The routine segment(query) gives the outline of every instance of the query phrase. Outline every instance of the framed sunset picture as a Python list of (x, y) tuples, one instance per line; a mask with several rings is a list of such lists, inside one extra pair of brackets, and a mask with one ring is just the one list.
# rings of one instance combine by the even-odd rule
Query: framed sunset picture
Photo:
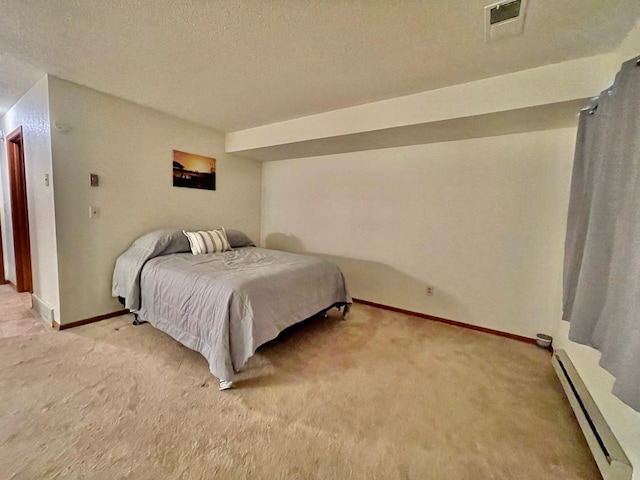
[(176, 150), (173, 150), (173, 186), (212, 190), (216, 190), (216, 160), (215, 158), (192, 154)]

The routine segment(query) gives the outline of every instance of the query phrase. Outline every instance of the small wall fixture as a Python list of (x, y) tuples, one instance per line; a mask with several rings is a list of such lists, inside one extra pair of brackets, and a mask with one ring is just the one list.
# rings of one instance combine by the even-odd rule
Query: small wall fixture
[(69, 130), (69, 126), (66, 124), (57, 120), (53, 122), (53, 127), (56, 131), (63, 132), (68, 132)]
[(0, 130), (0, 141), (5, 141), (5, 137), (4, 132), (3, 130)]

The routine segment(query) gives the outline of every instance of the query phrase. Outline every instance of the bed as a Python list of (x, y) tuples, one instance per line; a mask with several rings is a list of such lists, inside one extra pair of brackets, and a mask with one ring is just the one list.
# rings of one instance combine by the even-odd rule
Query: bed
[(140, 319), (149, 323), (189, 348), (198, 351), (207, 359), (212, 374), (219, 378), (221, 389), (231, 388), (235, 373), (239, 372), (259, 346), (275, 338), (287, 327), (335, 307), (343, 309), (343, 315), (347, 314), (352, 302), (341, 270), (331, 262), (315, 257), (259, 248), (244, 234), (236, 230), (224, 231), (231, 250), (212, 253), (194, 254), (186, 235), (181, 230), (161, 230), (140, 237), (117, 259), (113, 277), (112, 294)]

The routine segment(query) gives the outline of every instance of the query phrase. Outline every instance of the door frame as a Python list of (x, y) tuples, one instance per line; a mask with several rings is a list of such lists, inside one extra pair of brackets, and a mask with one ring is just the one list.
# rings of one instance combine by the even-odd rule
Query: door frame
[(14, 250), (16, 273), (16, 291), (21, 292), (33, 292), (31, 254), (27, 194), (27, 189), (24, 154), (24, 145), (22, 127), (19, 127), (6, 136), (7, 157), (8, 161), (13, 233)]
[(3, 285), (8, 283), (5, 276), (4, 269), (4, 258), (2, 242), (2, 223), (0, 218), (0, 285)]

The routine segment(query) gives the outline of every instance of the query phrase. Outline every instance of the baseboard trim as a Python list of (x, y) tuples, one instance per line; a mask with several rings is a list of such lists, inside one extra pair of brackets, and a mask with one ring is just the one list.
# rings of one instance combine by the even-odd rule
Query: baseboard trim
[(45, 302), (36, 295), (32, 294), (31, 296), (32, 300), (32, 307), (39, 315), (46, 322), (51, 325), (55, 324), (54, 323), (54, 310)]
[(53, 322), (53, 328), (56, 330), (64, 330), (92, 323), (111, 318), (123, 315), (130, 313), (129, 310), (121, 310), (109, 313), (85, 319), (77, 321), (64, 324), (60, 324), (54, 321)]
[[(535, 339), (497, 330), (443, 318), (431, 315), (407, 310), (357, 298), (353, 298), (353, 302), (403, 314), (434, 321), (494, 335), (509, 338), (518, 341), (533, 344), (537, 344)], [(130, 313), (128, 309), (117, 311), (61, 325), (53, 320), (53, 327), (57, 330), (63, 330), (80, 326), (123, 315)]]
[(353, 302), (374, 307), (420, 318), (469, 329), (507, 338), (518, 341), (532, 344), (536, 344), (535, 338), (531, 338), (505, 332), (488, 328), (465, 323), (431, 315), (407, 310), (356, 298), (353, 298)]

